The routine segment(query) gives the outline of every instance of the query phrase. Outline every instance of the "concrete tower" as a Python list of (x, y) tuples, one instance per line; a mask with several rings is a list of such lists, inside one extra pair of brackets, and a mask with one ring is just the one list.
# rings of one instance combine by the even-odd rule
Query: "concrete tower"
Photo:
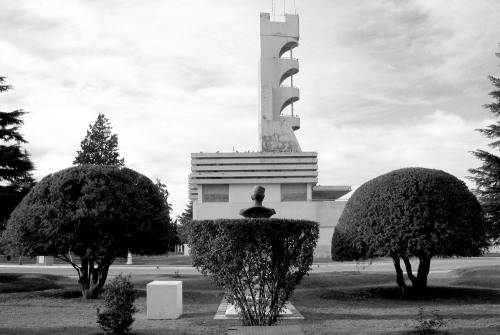
[[(300, 119), (293, 114), (293, 103), (299, 99), (299, 89), (293, 86), (293, 75), (299, 72), (299, 65), (298, 60), (293, 58), (293, 49), (298, 46), (299, 36), (299, 15), (285, 15), (285, 22), (271, 22), (269, 13), (260, 13), (260, 33), (261, 55), (259, 66), (259, 147), (262, 152), (300, 152), (301, 149), (293, 131), (300, 129)], [(282, 115), (283, 110), (291, 104), (291, 115)], [(291, 86), (282, 86), (283, 82), (290, 77)]]

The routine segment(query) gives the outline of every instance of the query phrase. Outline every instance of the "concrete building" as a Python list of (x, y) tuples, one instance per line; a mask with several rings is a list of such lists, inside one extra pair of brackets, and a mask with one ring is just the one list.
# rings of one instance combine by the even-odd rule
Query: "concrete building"
[[(316, 252), (316, 256), (328, 256), (334, 228), (345, 205), (345, 201), (335, 201), (352, 190), (349, 186), (318, 186), (318, 163), (317, 152), (302, 152), (294, 132), (300, 128), (300, 119), (295, 115), (293, 103), (299, 100), (299, 89), (293, 85), (293, 76), (299, 72), (299, 61), (293, 57), (293, 49), (299, 45), (299, 15), (285, 15), (285, 22), (271, 21), (269, 13), (260, 13), (260, 30), (261, 56), (259, 64), (259, 151), (242, 153), (192, 153), (191, 158), (192, 171), (189, 177), (189, 197), (193, 202), (193, 219), (241, 218), (238, 211), (253, 204), (250, 197), (254, 185), (262, 185), (266, 190), (264, 206), (276, 209), (277, 214), (272, 218), (289, 218), (314, 220), (320, 223), (320, 235)], [(291, 86), (282, 86), (283, 82), (288, 79)], [(282, 114), (286, 107), (290, 112), (289, 116)]]

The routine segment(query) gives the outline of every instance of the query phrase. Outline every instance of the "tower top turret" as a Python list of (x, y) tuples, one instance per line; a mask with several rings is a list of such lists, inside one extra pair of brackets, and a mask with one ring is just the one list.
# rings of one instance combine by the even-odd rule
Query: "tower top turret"
[[(293, 103), (299, 100), (299, 89), (293, 85), (293, 75), (299, 72), (299, 61), (293, 57), (293, 49), (298, 46), (299, 38), (299, 19), (298, 15), (285, 14), (285, 22), (271, 21), (270, 13), (260, 13), (260, 26), (261, 56), (259, 65), (259, 147), (261, 151), (279, 152), (294, 151), (300, 153), (301, 149), (293, 131), (300, 129), (300, 119), (293, 114)], [(291, 104), (291, 115), (282, 115), (283, 110)], [(290, 86), (283, 86), (282, 83), (290, 77)], [(289, 51), (289, 57), (283, 56)]]

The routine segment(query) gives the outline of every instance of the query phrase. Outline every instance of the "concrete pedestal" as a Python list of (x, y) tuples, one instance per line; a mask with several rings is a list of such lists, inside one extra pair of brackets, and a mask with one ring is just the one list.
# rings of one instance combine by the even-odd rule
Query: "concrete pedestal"
[(182, 281), (153, 281), (147, 285), (147, 319), (178, 319), (182, 313), (183, 308), (182, 297)]
[(37, 265), (39, 265), (52, 266), (54, 261), (53, 258), (53, 256), (37, 256)]
[(125, 264), (130, 265), (134, 264), (133, 263), (133, 257), (131, 253), (129, 252), (128, 251), (127, 258), (127, 263)]

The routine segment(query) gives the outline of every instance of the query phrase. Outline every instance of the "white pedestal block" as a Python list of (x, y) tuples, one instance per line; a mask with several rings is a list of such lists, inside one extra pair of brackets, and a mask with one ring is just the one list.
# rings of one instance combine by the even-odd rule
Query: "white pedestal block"
[(37, 256), (37, 265), (53, 266), (53, 256)]
[(128, 251), (127, 258), (127, 263), (125, 264), (130, 265), (134, 264), (133, 263), (133, 257), (131, 253), (129, 252)]
[(183, 308), (182, 297), (182, 281), (153, 281), (147, 285), (147, 319), (178, 319), (182, 313)]

